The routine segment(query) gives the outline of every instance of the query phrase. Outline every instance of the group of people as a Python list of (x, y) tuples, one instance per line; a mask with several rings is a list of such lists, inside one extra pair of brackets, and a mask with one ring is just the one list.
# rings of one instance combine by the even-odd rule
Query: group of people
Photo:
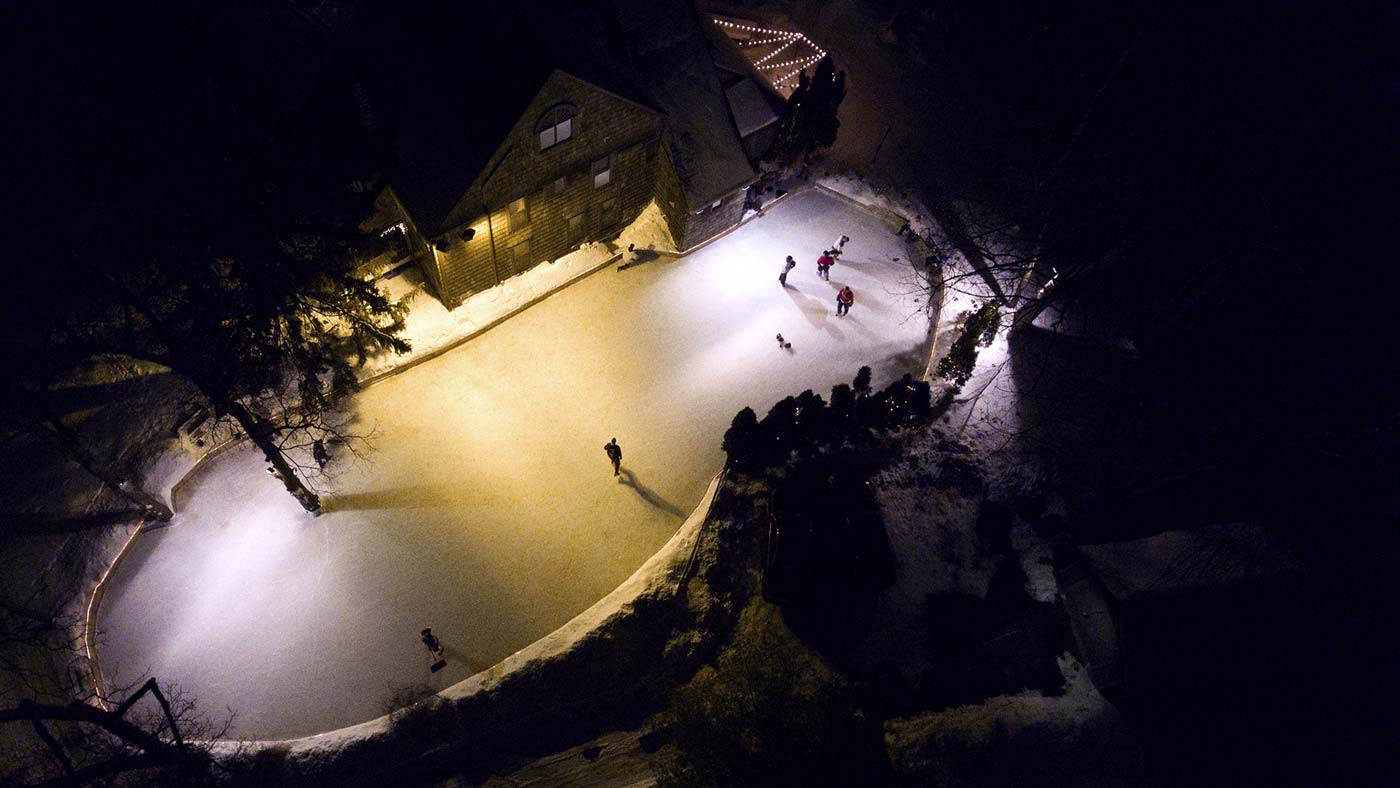
[[(826, 281), (830, 281), (830, 269), (844, 252), (844, 247), (850, 240), (849, 236), (843, 234), (838, 236), (834, 244), (829, 248), (823, 251), (816, 261), (818, 277)], [(851, 306), (854, 302), (854, 293), (848, 285), (841, 287), (836, 296), (836, 316), (843, 316), (848, 314)], [(786, 287), (787, 277), (790, 271), (796, 267), (796, 262), (790, 254), (786, 258), (778, 279), (781, 285)]]

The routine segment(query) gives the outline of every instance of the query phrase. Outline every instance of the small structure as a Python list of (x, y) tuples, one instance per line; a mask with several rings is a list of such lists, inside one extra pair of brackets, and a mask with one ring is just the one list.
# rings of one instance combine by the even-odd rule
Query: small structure
[(1129, 695), (1236, 680), (1269, 671), (1273, 644), (1292, 636), (1287, 621), (1296, 610), (1290, 602), (1302, 579), (1302, 566), (1258, 525), (1228, 523), (1187, 531), (1167, 531), (1145, 539), (1072, 547), (1056, 557), (1055, 576), (1076, 643), (1093, 682), (1106, 695)]

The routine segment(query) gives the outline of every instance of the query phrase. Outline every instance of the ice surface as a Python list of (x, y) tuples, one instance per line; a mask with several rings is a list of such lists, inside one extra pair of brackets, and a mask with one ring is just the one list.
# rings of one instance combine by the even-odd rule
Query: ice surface
[[(357, 413), (377, 433), (369, 462), (343, 465), (318, 519), (301, 512), (248, 447), (235, 448), (201, 467), (171, 527), (143, 535), (111, 577), (98, 622), (107, 639), (98, 656), (110, 684), (132, 679), (144, 670), (193, 692), (206, 710), (234, 709), (237, 736), (291, 738), (378, 717), (391, 689), (419, 682), (439, 690), (491, 665), (557, 628), (622, 582), (669, 538), (700, 499), (723, 460), (719, 440), (736, 410), (749, 404), (762, 415), (780, 397), (811, 388), (823, 393), (869, 363), (877, 386), (926, 364), (928, 318), (907, 291), (903, 241), (877, 216), (820, 190), (793, 194), (735, 232), (681, 259), (654, 259), (621, 272), (606, 267), (461, 346), (368, 388), (357, 400)], [(816, 279), (814, 258), (839, 231), (853, 238), (827, 282)], [(449, 668), (433, 675), (417, 633), (430, 625), (446, 647)], [(601, 446), (615, 435), (623, 449), (624, 476), (615, 479)], [(834, 317), (834, 295), (846, 283), (857, 293), (850, 316)], [(800, 262), (783, 289), (776, 278), (788, 253)], [(779, 331), (793, 344), (789, 352), (776, 346)]]

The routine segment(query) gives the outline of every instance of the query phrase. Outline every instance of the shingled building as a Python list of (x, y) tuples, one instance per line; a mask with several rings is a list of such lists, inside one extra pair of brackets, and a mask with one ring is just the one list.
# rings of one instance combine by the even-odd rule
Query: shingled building
[(753, 157), (772, 129), (782, 102), (758, 76), (741, 72), (725, 38), (685, 0), (600, 2), (500, 4), (491, 12), (461, 3), (454, 11), (395, 8), (369, 20), (355, 48), (361, 123), (389, 143), (391, 155), (379, 204), (382, 226), (399, 232), (441, 300), (449, 307), (535, 265), (561, 257), (585, 242), (609, 239), (655, 199), (679, 248), (688, 249), (739, 222), (746, 188), (756, 179)]

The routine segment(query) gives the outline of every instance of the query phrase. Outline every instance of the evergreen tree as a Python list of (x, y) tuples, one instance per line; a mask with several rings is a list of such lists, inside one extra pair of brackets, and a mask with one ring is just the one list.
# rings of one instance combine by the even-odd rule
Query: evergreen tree
[[(45, 165), (19, 174), (36, 180), (22, 186), (41, 216), (15, 247), (30, 268), (47, 272), (46, 291), (62, 293), (62, 303), (36, 303), (5, 316), (12, 325), (33, 321), (31, 335), (44, 338), (29, 353), (54, 353), (74, 359), (111, 354), (153, 362), (192, 382), (216, 414), (234, 419), (260, 449), (290, 493), (308, 510), (317, 511), (320, 502), (303, 477), (314, 464), (305, 454), (317, 439), (350, 439), (339, 408), (358, 384), (354, 368), (376, 353), (405, 351), (403, 309), (354, 272), (355, 264), (376, 252), (379, 242), (359, 231), (377, 193), (342, 157), (325, 154), (346, 124), (313, 111), (293, 112), (245, 70), (204, 8), (190, 7), (154, 20), (168, 46), (159, 52), (117, 57), (111, 48), (124, 38), (89, 21), (62, 44), (75, 60), (108, 58), (112, 68), (101, 72), (80, 61), (72, 66), (84, 100), (46, 105), (24, 142)], [(113, 26), (135, 24), (118, 13), (107, 16)], [(54, 188), (55, 179), (82, 183), (82, 188)]]
[(845, 96), (845, 72), (835, 72), (833, 60), (828, 54), (818, 63), (803, 109), (801, 119), (802, 136), (806, 153), (830, 147), (835, 143), (840, 124), (838, 116), (838, 109)]
[(760, 435), (760, 449), (758, 458), (766, 467), (775, 467), (785, 465), (798, 445), (796, 423), (797, 403), (794, 397), (786, 397), (775, 404), (759, 425)]
[(845, 95), (845, 72), (835, 72), (832, 59), (828, 55), (819, 62), (814, 76), (809, 77), (805, 71), (800, 74), (798, 84), (789, 98), (772, 146), (765, 158), (790, 165), (817, 150), (827, 148), (834, 144), (839, 128), (838, 108)]
[(848, 384), (838, 384), (832, 388), (828, 416), (829, 429), (831, 436), (830, 440), (833, 446), (839, 446), (844, 440), (851, 427), (855, 412), (856, 400), (854, 392)]
[(967, 319), (962, 332), (936, 367), (936, 374), (945, 379), (956, 389), (961, 388), (971, 376), (975, 366), (979, 347), (991, 346), (999, 327), (1000, 313), (995, 301), (988, 301)]
[(928, 381), (920, 379), (913, 382), (910, 395), (909, 412), (911, 424), (915, 425), (926, 423), (932, 416), (931, 386)]
[(797, 410), (795, 418), (797, 439), (799, 450), (808, 451), (826, 442), (829, 438), (830, 431), (827, 405), (820, 396), (809, 389), (802, 392), (796, 399)]
[(871, 393), (872, 369), (868, 366), (862, 366), (858, 371), (852, 383), (852, 389), (857, 397), (868, 397)]
[(758, 418), (752, 408), (746, 407), (737, 413), (723, 438), (722, 449), (727, 455), (731, 464), (737, 469), (745, 471), (754, 469), (754, 461), (760, 435)]

